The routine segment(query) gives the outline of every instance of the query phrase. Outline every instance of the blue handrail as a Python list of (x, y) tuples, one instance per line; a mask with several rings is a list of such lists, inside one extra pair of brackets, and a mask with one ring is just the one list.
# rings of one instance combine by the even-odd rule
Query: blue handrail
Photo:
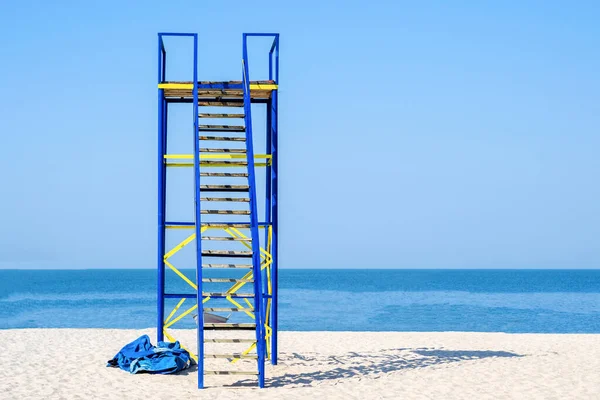
[(259, 382), (259, 387), (264, 387), (264, 358), (265, 346), (264, 319), (261, 312), (263, 302), (261, 276), (260, 257), (260, 245), (258, 231), (258, 215), (256, 199), (256, 185), (254, 161), (251, 110), (250, 82), (248, 78), (247, 49), (244, 42), (242, 66), (244, 109), (246, 132), (246, 139), (249, 187), (250, 193), (250, 224), (252, 243), (252, 249), (253, 253), (252, 257), (255, 298), (255, 319), (257, 328), (256, 332), (257, 346), (256, 346), (258, 362)]
[(203, 299), (202, 295), (203, 291), (202, 278), (202, 256), (201, 223), (201, 206), (200, 177), (200, 152), (198, 114), (198, 36), (194, 33), (193, 78), (193, 128), (194, 150), (194, 171), (195, 193), (195, 205), (196, 261), (197, 300), (198, 312), (197, 346), (198, 350), (198, 388), (204, 388), (204, 314), (202, 310)]

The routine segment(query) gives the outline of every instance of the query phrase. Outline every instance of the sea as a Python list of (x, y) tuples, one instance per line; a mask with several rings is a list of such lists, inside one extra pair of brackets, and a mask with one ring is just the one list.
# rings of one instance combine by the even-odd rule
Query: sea
[[(600, 270), (472, 270), (308, 269), (282, 269), (279, 273), (279, 329), (293, 331), (455, 331), (525, 333), (600, 333)], [(29, 328), (155, 328), (157, 316), (156, 295), (156, 270), (0, 270), (0, 329)], [(169, 272), (167, 293), (192, 293), (187, 284)], [(191, 313), (174, 327), (191, 328), (195, 326)], [(178, 300), (170, 299), (167, 304), (167, 315)], [(189, 298), (181, 310), (195, 303)], [(185, 271), (192, 278), (195, 271)]]

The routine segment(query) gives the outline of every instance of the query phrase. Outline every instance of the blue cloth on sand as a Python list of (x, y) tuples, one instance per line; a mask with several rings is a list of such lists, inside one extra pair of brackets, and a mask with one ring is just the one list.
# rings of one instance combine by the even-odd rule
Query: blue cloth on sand
[(187, 368), (191, 365), (192, 361), (188, 352), (181, 348), (178, 340), (174, 343), (166, 342), (158, 342), (157, 346), (151, 345), (150, 338), (146, 335), (144, 335), (126, 345), (107, 363), (107, 367), (118, 367), (133, 374), (144, 372), (160, 374), (168, 374), (175, 373)]

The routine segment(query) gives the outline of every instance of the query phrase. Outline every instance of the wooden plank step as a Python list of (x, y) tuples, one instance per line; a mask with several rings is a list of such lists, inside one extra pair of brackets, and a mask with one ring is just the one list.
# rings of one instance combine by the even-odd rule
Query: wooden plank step
[(202, 264), (202, 268), (215, 269), (225, 269), (229, 268), (234, 269), (252, 269), (253, 267), (252, 265), (242, 264), (212, 264), (208, 263), (210, 264)]
[(248, 173), (235, 173), (215, 172), (201, 172), (200, 175), (202, 177), (248, 177)]
[(250, 215), (250, 211), (246, 210), (201, 210), (201, 214), (220, 215)]
[(217, 257), (252, 257), (252, 251), (244, 251), (222, 250), (203, 250), (202, 252), (202, 256)]
[(230, 223), (225, 223), (222, 222), (218, 223), (202, 223), (201, 225), (202, 227), (213, 228), (226, 228), (230, 227), (239, 228), (246, 228), (246, 229), (250, 228), (250, 224)]
[[(216, 84), (229, 86), (227, 85), (241, 85), (243, 81), (239, 80), (234, 80), (230, 81), (198, 81), (199, 84), (205, 85), (209, 85)], [(252, 80), (251, 79), (250, 84), (275, 84), (275, 80)], [(166, 81), (163, 83), (193, 83), (193, 81)]]
[(243, 238), (230, 236), (228, 237), (214, 237), (204, 236), (203, 235), (202, 240), (222, 241), (236, 241), (251, 242), (251, 238), (247, 238), (241, 237)]
[(219, 88), (198, 88), (198, 95), (204, 98), (211, 97), (217, 97), (221, 99), (226, 98), (232, 98), (237, 99), (243, 97), (243, 89), (237, 89), (239, 88), (234, 89), (228, 88), (223, 89)]
[(244, 154), (246, 153), (246, 149), (228, 149), (208, 148), (201, 148), (200, 151), (202, 153), (231, 153)]
[(215, 160), (201, 160), (200, 164), (201, 166), (212, 167), (247, 167), (248, 165), (247, 161), (235, 161)]
[(213, 136), (209, 136), (201, 135), (203, 136), (199, 136), (199, 140), (220, 141), (238, 141), (245, 142), (247, 138), (243, 137), (231, 137)]
[(205, 370), (204, 373), (208, 375), (245, 375), (258, 376), (259, 374), (258, 372), (250, 371), (221, 371)]
[(244, 312), (248, 311), (250, 312), (254, 312), (254, 308), (243, 308), (245, 309), (239, 308), (218, 307), (210, 307), (208, 308), (204, 308), (204, 311), (215, 312)]
[(227, 101), (220, 101), (216, 98), (215, 101), (204, 101), (200, 100), (198, 103), (199, 106), (222, 107), (242, 107), (244, 106), (243, 102)]
[(245, 114), (236, 114), (232, 113), (228, 114), (210, 113), (201, 113), (200, 115), (199, 113), (199, 118), (245, 118)]
[(203, 278), (201, 282), (214, 283), (252, 283), (255, 281), (252, 279), (245, 279), (225, 278)]
[(256, 323), (207, 323), (203, 325), (205, 330), (220, 330), (218, 329), (227, 330), (237, 329), (244, 330), (252, 330), (256, 329)]
[(207, 343), (256, 343), (256, 339), (205, 339), (204, 342)]
[(233, 198), (213, 197), (207, 197), (199, 199), (202, 201), (206, 201), (223, 202), (249, 202), (249, 198)]
[(199, 128), (200, 131), (209, 132), (245, 132), (245, 126), (231, 125), (200, 125)]
[(217, 358), (236, 359), (258, 359), (257, 355), (249, 354), (233, 353), (229, 353), (231, 354), (204, 354), (205, 358)]
[(200, 185), (200, 190), (203, 191), (226, 192), (245, 192), (249, 191), (249, 185)]
[(212, 292), (203, 292), (202, 295), (204, 297), (214, 297), (223, 298), (227, 297), (236, 298), (253, 298), (256, 296), (252, 293), (234, 293)]

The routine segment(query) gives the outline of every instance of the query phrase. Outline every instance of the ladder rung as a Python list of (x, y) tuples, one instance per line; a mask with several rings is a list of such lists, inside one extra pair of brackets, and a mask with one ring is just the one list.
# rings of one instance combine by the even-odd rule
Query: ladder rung
[(250, 211), (244, 210), (201, 210), (201, 214), (207, 214), (226, 215), (250, 215)]
[(256, 328), (256, 324), (252, 323), (205, 323), (204, 325), (204, 329), (214, 330), (221, 329), (241, 329), (252, 330)]
[(258, 372), (250, 371), (219, 371), (205, 370), (204, 372), (205, 374), (216, 375), (246, 375), (259, 376)]
[(211, 197), (200, 198), (201, 201), (205, 201), (224, 202), (249, 202), (250, 198), (231, 198)]
[(211, 132), (245, 132), (245, 126), (229, 125), (200, 125), (199, 128), (200, 131)]
[(199, 113), (199, 118), (244, 118), (246, 114), (228, 114), (208, 113), (201, 113), (200, 115)]
[(244, 106), (243, 102), (222, 101), (199, 101), (199, 106), (210, 106), (237, 107), (242, 107)]
[(248, 173), (235, 173), (215, 172), (201, 172), (200, 175), (202, 177), (248, 177)]
[(200, 239), (204, 240), (223, 241), (239, 241), (250, 242), (252, 238), (236, 237), (231, 236), (227, 237), (214, 237), (204, 236)]
[(247, 167), (248, 164), (247, 161), (230, 161), (210, 160), (202, 160), (200, 164), (201, 166), (214, 167)]
[(257, 355), (253, 354), (252, 354), (230, 353), (232, 354), (204, 354), (205, 358), (218, 358), (237, 359), (257, 359)]
[(213, 283), (229, 283), (227, 282), (234, 283), (252, 283), (255, 281), (251, 279), (244, 279), (224, 278), (204, 278), (203, 277), (202, 282)]
[(254, 308), (238, 308), (218, 307), (212, 307), (208, 308), (206, 308), (202, 309), (206, 312), (206, 311), (211, 312), (254, 312)]
[(204, 297), (214, 297), (223, 298), (227, 297), (236, 298), (253, 298), (256, 296), (252, 293), (234, 293), (212, 292), (203, 292), (202, 295)]
[(202, 236), (202, 240), (222, 240), (226, 241), (243, 242), (250, 242), (253, 240), (250, 238), (239, 237), (227, 236)]
[(239, 228), (246, 228), (246, 229), (250, 228), (250, 224), (230, 223), (224, 223), (220, 222), (222, 223), (205, 223), (201, 224), (201, 227), (214, 228), (226, 228), (230, 227)]
[(243, 137), (232, 137), (212, 136), (199, 136), (199, 140), (218, 141), (240, 141), (245, 142), (247, 138)]
[(256, 343), (256, 339), (205, 339), (204, 342), (207, 343)]
[(249, 191), (249, 185), (200, 185), (200, 190), (203, 191), (229, 192), (245, 192)]
[(203, 250), (202, 252), (202, 256), (219, 257), (252, 257), (252, 251), (242, 251), (220, 250)]
[(241, 153), (245, 154), (246, 153), (246, 149), (228, 149), (208, 148), (202, 148), (201, 147), (200, 152), (217, 153)]
[(253, 267), (252, 265), (240, 264), (202, 264), (202, 268), (214, 268), (221, 269), (225, 268), (240, 269), (252, 269)]
[(221, 101), (225, 98), (240, 98), (243, 94), (243, 89), (223, 88), (224, 89), (216, 88), (198, 88), (198, 95), (203, 97), (203, 99), (210, 97), (215, 97), (215, 100)]

